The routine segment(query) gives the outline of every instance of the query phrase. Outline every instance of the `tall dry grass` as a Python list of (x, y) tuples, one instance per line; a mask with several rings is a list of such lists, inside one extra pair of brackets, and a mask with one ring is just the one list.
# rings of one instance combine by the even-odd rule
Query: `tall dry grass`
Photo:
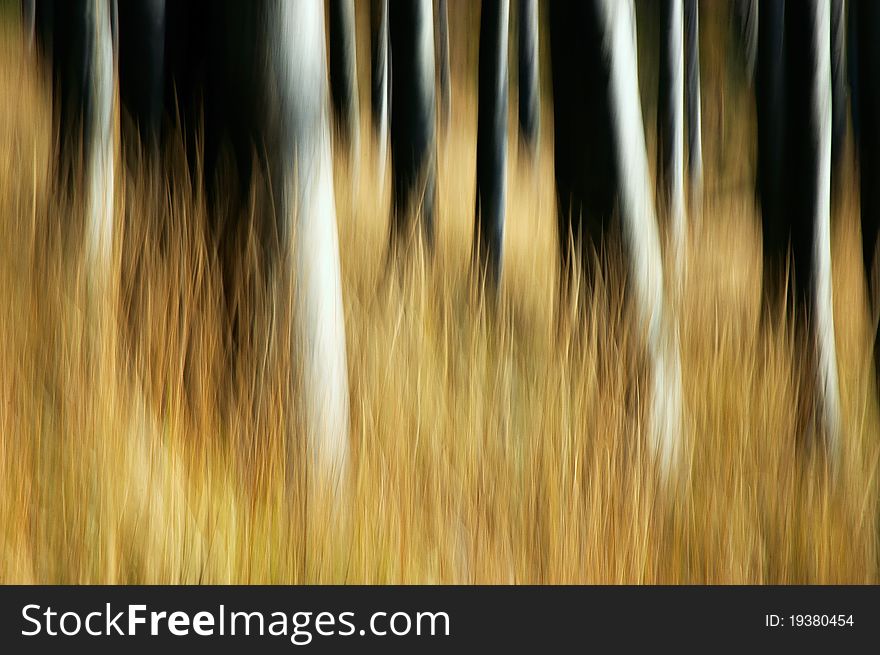
[[(626, 286), (616, 249), (609, 250), (610, 273), (585, 293), (578, 309), (559, 307), (550, 131), (533, 162), (512, 144), (504, 277), (498, 304), (486, 302), (470, 272), (476, 115), (472, 82), (459, 79), (453, 99), (453, 121), (441, 140), (438, 247), (430, 264), (414, 257), (401, 267), (386, 268), (388, 193), (379, 191), (369, 146), (356, 167), (337, 156), (336, 181), (351, 396), (351, 484), (337, 508), (308, 496), (308, 467), (298, 439), (283, 434), (293, 404), (282, 317), (271, 317), (272, 299), (258, 295), (259, 258), (251, 241), (243, 241), (238, 304), (226, 301), (201, 197), (138, 165), (124, 168), (116, 191), (117, 221), (113, 283), (106, 297), (95, 297), (77, 255), (78, 202), (50, 193), (50, 105), (46, 75), (26, 56), (16, 31), (3, 27), (0, 47), (0, 251), (0, 582), (293, 583), (878, 582), (878, 416), (869, 374), (868, 332), (855, 197), (847, 180), (835, 198), (834, 237), (835, 311), (844, 423), (841, 464), (833, 471), (820, 448), (809, 446), (795, 419), (798, 394), (809, 394), (797, 372), (805, 341), (782, 321), (759, 326), (760, 239), (748, 175), (750, 121), (746, 96), (732, 92), (719, 57), (705, 55), (707, 197), (690, 235), (686, 280), (675, 312), (680, 325), (685, 389), (686, 461), (678, 485), (662, 486), (647, 451), (643, 417), (649, 388), (622, 289)], [(231, 356), (230, 314), (240, 316), (237, 357)], [(181, 154), (167, 158), (173, 181), (186, 169)]]

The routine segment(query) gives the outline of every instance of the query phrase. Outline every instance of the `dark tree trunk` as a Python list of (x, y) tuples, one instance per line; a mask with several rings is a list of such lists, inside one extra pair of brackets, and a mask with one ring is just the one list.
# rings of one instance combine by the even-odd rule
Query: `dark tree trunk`
[(119, 4), (118, 15), (120, 36), (119, 41), (119, 60), (118, 64), (120, 96), (123, 105), (135, 122), (143, 145), (150, 156), (156, 156), (158, 152), (163, 106), (165, 29), (165, 0), (124, 0)]
[(518, 25), (518, 119), (521, 136), (529, 152), (535, 152), (540, 128), (539, 34), (537, 0), (519, 0)]
[(329, 0), (329, 75), (332, 101), (341, 135), (352, 154), (356, 156), (359, 151), (359, 99), (357, 79), (355, 11), (354, 0)]
[(433, 43), (433, 20), (432, 0), (401, 0), (389, 4), (389, 29), (391, 52), (391, 134), (394, 216), (392, 220), (392, 243), (407, 236), (411, 228), (410, 219), (418, 213), (421, 217), (422, 231), (429, 247), (433, 244), (436, 195), (437, 162), (436, 155), (436, 101), (434, 55), (433, 44), (428, 48), (419, 47), (426, 42)]
[(500, 280), (502, 260), (507, 174), (508, 65), (509, 0), (484, 0), (481, 9), (479, 57), (479, 89), (477, 155), (476, 241), (480, 267), (487, 272), (490, 281), (495, 284)]

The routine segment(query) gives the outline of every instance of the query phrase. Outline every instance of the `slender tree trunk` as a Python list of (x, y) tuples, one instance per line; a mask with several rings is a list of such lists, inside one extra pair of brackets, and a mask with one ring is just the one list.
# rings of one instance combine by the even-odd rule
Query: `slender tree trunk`
[(528, 152), (534, 153), (537, 148), (540, 124), (539, 33), (537, 0), (519, 0), (518, 25), (518, 119), (521, 136), (527, 147)]
[(699, 212), (702, 203), (703, 175), (701, 96), (699, 21), (699, 0), (684, 0), (685, 16), (686, 89), (688, 148), (688, 173), (690, 193), (690, 207), (692, 212)]
[(388, 0), (371, 0), (371, 90), (372, 124), (378, 148), (377, 158), (379, 190), (383, 189), (387, 159), (389, 111), (389, 88), (390, 76), (388, 32)]
[(354, 0), (329, 0), (329, 53), (331, 97), (340, 131), (353, 161), (358, 161), (360, 143), (359, 132), (360, 125), (356, 51), (356, 33)]
[(408, 2), (391, 2), (389, 6), (389, 30), (391, 53), (391, 136), (394, 214), (392, 221), (392, 244), (409, 237), (411, 232), (411, 219), (420, 214), (422, 232), (429, 250), (433, 244), (437, 177), (434, 39), (432, 0), (413, 0)]
[(436, 20), (437, 56), (438, 76), (440, 107), (440, 120), (445, 132), (449, 125), (451, 110), (451, 91), (448, 24), (448, 9), (446, 0), (438, 0)]
[(500, 280), (502, 262), (507, 176), (508, 69), (509, 0), (482, 0), (480, 25), (477, 160), (477, 183), (475, 240), (481, 270), (485, 270), (490, 282), (495, 286)]
[(303, 384), (302, 419), (315, 476), (320, 476), (330, 489), (337, 489), (345, 477), (348, 466), (349, 403), (343, 306), (332, 168), (325, 49), (324, 7), (320, 0), (276, 1), (268, 21), (272, 85), (277, 91), (280, 122), (276, 145), (270, 151), (270, 165), (279, 171), (284, 183), (280, 194), (278, 208), (283, 220), (281, 239), (290, 264), (289, 277), (294, 283), (292, 314), (294, 349)]

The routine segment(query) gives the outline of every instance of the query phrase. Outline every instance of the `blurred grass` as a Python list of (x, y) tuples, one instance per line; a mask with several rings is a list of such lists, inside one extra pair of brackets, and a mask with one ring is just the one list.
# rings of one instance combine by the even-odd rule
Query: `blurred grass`
[[(80, 583), (276, 582), (463, 583), (664, 582), (787, 583), (878, 582), (878, 416), (869, 374), (868, 331), (852, 170), (847, 170), (834, 201), (835, 310), (844, 422), (843, 461), (832, 474), (821, 451), (804, 445), (795, 417), (804, 342), (781, 322), (759, 327), (760, 239), (749, 176), (752, 158), (750, 103), (716, 49), (704, 48), (706, 199), (692, 228), (686, 278), (679, 306), (687, 430), (686, 466), (678, 487), (662, 488), (647, 455), (641, 419), (647, 386), (631, 332), (616, 249), (605, 254), (614, 265), (576, 312), (558, 306), (550, 108), (538, 157), (530, 161), (512, 141), (504, 279), (498, 306), (485, 305), (470, 272), (476, 115), (473, 81), (454, 64), (453, 119), (440, 144), (440, 211), (437, 250), (430, 266), (413, 257), (398, 275), (386, 275), (388, 190), (379, 188), (368, 144), (357, 167), (337, 156), (336, 181), (351, 394), (352, 481), (341, 509), (309, 497), (299, 442), (283, 438), (291, 368), (276, 345), (285, 326), (271, 326), (252, 282), (259, 269), (252, 245), (243, 248), (241, 316), (250, 318), (237, 362), (229, 361), (229, 329), (216, 257), (207, 235), (203, 201), (137, 165), (122, 171), (116, 195), (119, 227), (111, 303), (90, 296), (75, 245), (77, 204), (49, 193), (50, 115), (47, 78), (26, 55), (16, 30), (3, 26), (0, 43), (0, 197), (0, 581)], [(724, 23), (708, 12), (702, 42), (723, 44)], [(179, 176), (185, 166), (179, 150), (166, 163)]]

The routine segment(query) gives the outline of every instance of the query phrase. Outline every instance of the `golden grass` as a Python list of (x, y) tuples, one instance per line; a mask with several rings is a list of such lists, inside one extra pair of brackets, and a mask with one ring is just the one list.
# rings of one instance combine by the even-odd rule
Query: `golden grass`
[[(165, 182), (139, 169), (120, 174), (113, 301), (90, 297), (75, 244), (76, 207), (50, 195), (48, 179), (50, 116), (46, 80), (25, 57), (17, 35), (4, 27), (0, 44), (0, 182), (0, 582), (221, 583), (433, 583), (878, 582), (878, 416), (869, 381), (868, 332), (853, 193), (839, 193), (835, 204), (834, 255), (835, 295), (844, 420), (843, 458), (837, 472), (795, 432), (796, 373), (803, 340), (784, 327), (758, 328), (760, 246), (750, 189), (729, 190), (720, 176), (749, 158), (742, 131), (732, 147), (721, 138), (739, 101), (705, 82), (707, 195), (700, 222), (692, 231), (684, 290), (677, 312), (681, 332), (687, 432), (686, 467), (679, 485), (665, 489), (654, 474), (641, 425), (647, 385), (615, 274), (589, 293), (582, 314), (558, 309), (552, 163), (548, 132), (534, 165), (512, 148), (504, 281), (498, 306), (485, 305), (470, 273), (476, 116), (471, 88), (456, 86), (453, 121), (440, 149), (440, 209), (437, 251), (430, 266), (411, 260), (401, 274), (385, 274), (388, 193), (379, 193), (367, 146), (354, 181), (343, 157), (337, 160), (336, 179), (351, 392), (352, 480), (341, 509), (306, 500), (305, 466), (296, 437), (287, 442), (280, 426), (289, 407), (289, 365), (262, 320), (244, 333), (238, 364), (228, 362), (229, 331), (215, 256), (209, 246), (199, 197), (167, 193)], [(250, 295), (241, 311), (246, 318), (262, 303)], [(242, 270), (254, 271), (253, 251), (248, 251)]]

